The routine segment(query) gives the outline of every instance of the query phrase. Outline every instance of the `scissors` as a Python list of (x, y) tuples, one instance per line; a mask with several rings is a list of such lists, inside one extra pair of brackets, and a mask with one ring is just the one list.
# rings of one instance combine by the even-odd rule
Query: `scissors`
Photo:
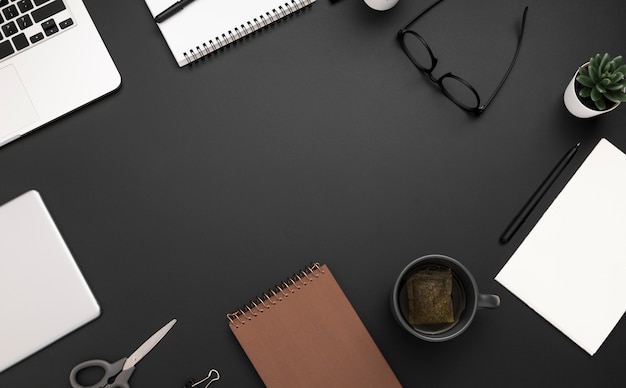
[[(77, 365), (70, 371), (70, 383), (73, 388), (131, 388), (128, 382), (135, 369), (135, 365), (148, 353), (153, 349), (156, 345), (168, 332), (177, 321), (173, 319), (149, 338), (132, 354), (113, 363), (98, 359), (88, 360)], [(100, 380), (94, 384), (88, 386), (78, 382), (77, 376), (81, 371), (92, 367), (96, 367), (104, 370), (104, 374)]]

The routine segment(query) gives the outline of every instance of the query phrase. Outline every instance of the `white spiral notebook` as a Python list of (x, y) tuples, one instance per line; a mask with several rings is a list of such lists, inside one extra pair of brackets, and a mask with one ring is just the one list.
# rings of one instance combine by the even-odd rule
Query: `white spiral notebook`
[[(315, 2), (314, 0), (197, 0), (187, 5), (183, 10), (162, 22), (157, 24), (179, 66), (182, 67), (238, 40)], [(172, 4), (177, 0), (145, 0), (153, 18)]]

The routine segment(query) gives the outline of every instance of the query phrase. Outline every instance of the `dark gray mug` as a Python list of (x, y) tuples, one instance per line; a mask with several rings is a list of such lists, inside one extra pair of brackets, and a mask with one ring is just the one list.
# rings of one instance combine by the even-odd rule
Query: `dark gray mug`
[[(442, 342), (456, 337), (466, 330), (472, 322), (478, 308), (497, 308), (500, 304), (500, 299), (497, 295), (485, 294), (480, 293), (475, 279), (468, 269), (458, 261), (448, 256), (437, 254), (430, 254), (416, 259), (407, 265), (402, 271), (395, 282), (391, 295), (391, 307), (392, 313), (397, 322), (407, 331), (413, 335), (424, 340), (434, 342)], [(449, 323), (433, 325), (414, 325), (409, 322), (407, 282), (410, 277), (419, 271), (430, 270), (438, 270), (445, 271), (449, 269), (452, 275), (452, 294), (451, 298), (453, 309), (454, 321)]]

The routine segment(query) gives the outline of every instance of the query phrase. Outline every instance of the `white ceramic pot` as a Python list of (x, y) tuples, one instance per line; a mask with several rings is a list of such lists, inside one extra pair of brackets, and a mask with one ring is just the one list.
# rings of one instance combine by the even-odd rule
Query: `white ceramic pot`
[[(564, 95), (564, 103), (569, 112), (575, 116), (579, 118), (589, 118), (612, 111), (620, 105), (620, 103), (615, 104), (614, 106), (608, 109), (602, 111), (596, 110), (591, 109), (584, 105), (579, 99), (575, 90), (575, 84), (578, 71), (576, 72), (565, 90)], [(583, 65), (584, 66), (588, 64), (588, 62)]]

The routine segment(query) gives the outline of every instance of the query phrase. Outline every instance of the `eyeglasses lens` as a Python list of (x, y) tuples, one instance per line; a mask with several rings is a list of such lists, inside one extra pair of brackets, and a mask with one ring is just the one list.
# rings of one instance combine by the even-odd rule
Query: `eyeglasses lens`
[(430, 71), (433, 67), (433, 58), (426, 43), (416, 33), (405, 33), (403, 36), (404, 47), (407, 54), (416, 66), (423, 71)]
[(440, 80), (442, 88), (448, 97), (453, 100), (459, 105), (468, 109), (478, 108), (480, 103), (478, 97), (470, 87), (457, 78), (448, 76), (449, 77), (444, 77)]

